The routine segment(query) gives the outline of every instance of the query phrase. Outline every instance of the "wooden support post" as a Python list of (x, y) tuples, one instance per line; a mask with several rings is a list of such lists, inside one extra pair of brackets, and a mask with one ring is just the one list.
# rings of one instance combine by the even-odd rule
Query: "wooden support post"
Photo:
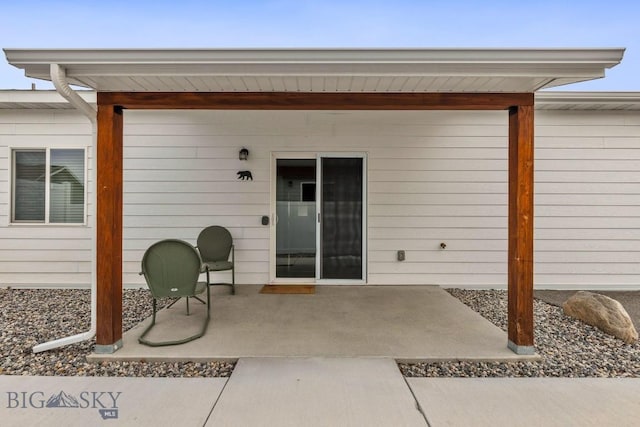
[(533, 292), (533, 239), (534, 203), (533, 199), (534, 189), (534, 114), (532, 105), (520, 105), (509, 108), (509, 191), (508, 224), (508, 347), (518, 354), (534, 354)]
[(122, 227), (123, 217), (122, 213), (123, 191), (123, 116), (122, 109), (114, 105), (99, 105), (97, 116), (97, 179), (96, 233), (97, 257), (97, 314), (96, 353), (112, 353), (122, 346)]

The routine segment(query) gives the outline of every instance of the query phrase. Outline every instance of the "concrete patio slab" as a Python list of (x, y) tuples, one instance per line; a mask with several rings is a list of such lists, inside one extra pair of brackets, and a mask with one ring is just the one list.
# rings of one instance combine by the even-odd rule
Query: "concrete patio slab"
[(394, 361), (387, 359), (259, 358), (259, 359), (240, 359), (206, 426), (293, 426), (426, 426), (426, 421), (417, 408), (413, 397)]
[[(0, 394), (3, 400), (0, 405), (0, 424), (10, 426), (74, 426), (103, 425), (116, 426), (201, 426), (205, 424), (228, 379), (224, 378), (134, 378), (81, 377), (4, 376), (0, 376)], [(46, 407), (49, 402), (56, 407)]]
[(407, 378), (407, 382), (411, 388), (432, 427), (447, 426), (502, 426), (515, 425), (524, 427), (575, 426), (637, 426), (640, 413), (640, 379), (570, 378)]
[[(318, 286), (314, 295), (268, 295), (259, 293), (260, 286), (237, 286), (237, 295), (228, 295), (226, 289), (214, 288), (210, 327), (204, 337), (182, 345), (152, 348), (139, 344), (137, 340), (149, 320), (128, 331), (123, 337), (124, 347), (111, 355), (90, 355), (90, 360), (206, 361), (217, 360), (233, 360), (243, 357), (376, 357), (393, 358), (400, 361), (473, 360), (510, 360), (535, 359), (536, 356), (519, 356), (507, 350), (507, 334), (437, 286)], [(186, 317), (184, 303), (181, 302), (159, 313), (156, 329), (149, 334), (149, 339), (168, 339), (187, 335), (199, 327), (205, 306), (197, 302), (191, 302), (192, 315)]]

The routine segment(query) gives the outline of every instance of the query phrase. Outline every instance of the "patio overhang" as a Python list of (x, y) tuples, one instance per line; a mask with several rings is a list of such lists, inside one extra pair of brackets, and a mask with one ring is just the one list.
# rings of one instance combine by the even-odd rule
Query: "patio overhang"
[(366, 110), (508, 110), (509, 119), (508, 274), (508, 347), (519, 354), (533, 353), (533, 250), (534, 92), (540, 89), (603, 77), (605, 70), (621, 62), (624, 49), (223, 49), (187, 50), (69, 50), (5, 49), (10, 64), (25, 69), (26, 76), (49, 79), (51, 64), (64, 69), (69, 83), (97, 90), (97, 268), (98, 310), (97, 343), (102, 349), (118, 349), (122, 338), (122, 258), (123, 112), (127, 109)]
[(621, 62), (624, 49), (601, 49), (4, 49), (9, 63), (24, 70), (27, 77), (50, 80), (50, 64), (56, 64), (65, 69), (68, 83), (102, 92), (345, 92), (349, 93), (370, 92), (534, 92), (541, 89), (604, 77), (604, 70)]

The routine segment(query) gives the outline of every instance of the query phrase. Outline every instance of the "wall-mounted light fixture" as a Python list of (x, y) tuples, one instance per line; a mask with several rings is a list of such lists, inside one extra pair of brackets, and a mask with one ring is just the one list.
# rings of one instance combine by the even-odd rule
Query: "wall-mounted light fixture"
[(245, 148), (242, 148), (239, 152), (239, 160), (248, 160), (249, 150)]

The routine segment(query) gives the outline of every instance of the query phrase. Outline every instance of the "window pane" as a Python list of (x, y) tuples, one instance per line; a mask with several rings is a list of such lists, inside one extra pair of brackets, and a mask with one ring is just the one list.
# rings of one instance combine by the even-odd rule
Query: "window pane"
[(46, 155), (44, 150), (23, 150), (19, 151), (14, 151), (14, 176), (15, 178), (13, 191), (14, 200), (13, 221), (44, 222), (45, 216)]
[(84, 201), (85, 193), (84, 184), (85, 180), (84, 175), (84, 159), (85, 157), (83, 149), (52, 149), (50, 152), (50, 217), (49, 222), (54, 223), (84, 223)]

